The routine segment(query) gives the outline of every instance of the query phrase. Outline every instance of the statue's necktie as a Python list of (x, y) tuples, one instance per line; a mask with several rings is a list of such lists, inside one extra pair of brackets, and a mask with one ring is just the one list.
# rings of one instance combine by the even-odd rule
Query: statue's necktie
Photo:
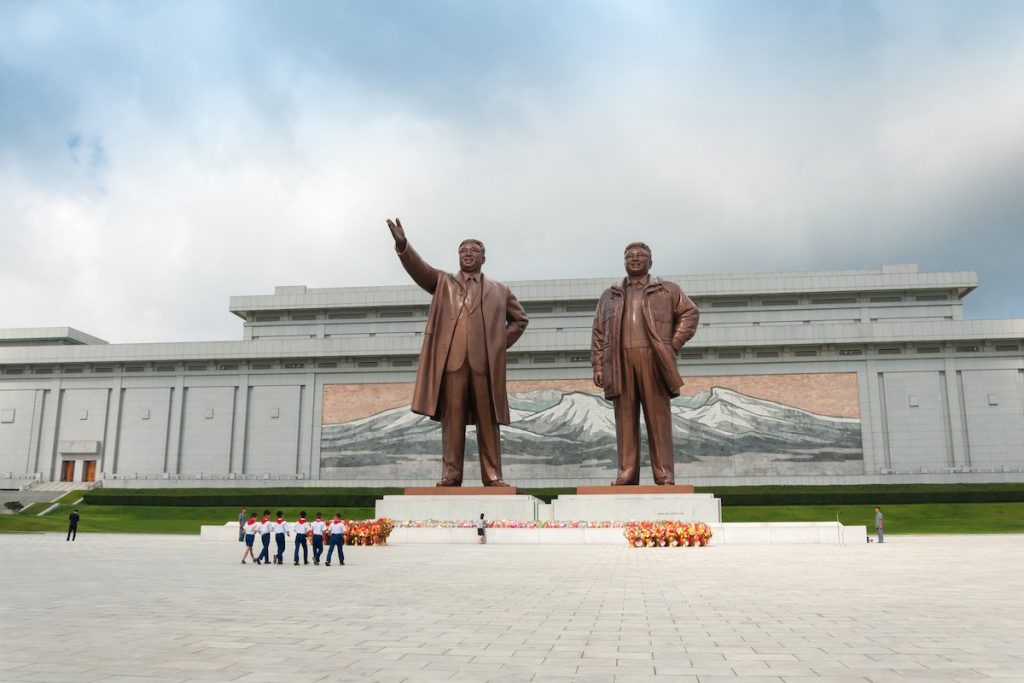
[(472, 312), (475, 308), (479, 300), (480, 294), (480, 284), (476, 277), (471, 277), (466, 284), (466, 288), (467, 292), (465, 305), (468, 311)]

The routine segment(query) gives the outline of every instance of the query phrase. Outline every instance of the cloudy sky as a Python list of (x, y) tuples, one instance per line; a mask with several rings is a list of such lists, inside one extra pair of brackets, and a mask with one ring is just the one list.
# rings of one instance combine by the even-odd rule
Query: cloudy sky
[(240, 339), (241, 322), (227, 311), (230, 295), (271, 293), (275, 285), (343, 286), (407, 283), (394, 255), (384, 218), (400, 215), (412, 242), (435, 265), (455, 269), (457, 242), (472, 235), (488, 244), (487, 272), (500, 280), (619, 276), (624, 243), (640, 238), (653, 246), (656, 272), (667, 274), (870, 268), (886, 263), (918, 263), (922, 270), (977, 270), (981, 285), (968, 301), (968, 318), (1024, 317), (1024, 301), (1018, 298), (1024, 239), (1024, 2), (1002, 2), (657, 1), (271, 2), (38, 2), (0, 1), (0, 327), (71, 326), (113, 342)]

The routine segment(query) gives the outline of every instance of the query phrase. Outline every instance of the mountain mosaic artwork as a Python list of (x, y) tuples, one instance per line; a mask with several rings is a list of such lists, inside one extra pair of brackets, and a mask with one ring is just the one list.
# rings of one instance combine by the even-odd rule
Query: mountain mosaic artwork
[[(727, 467), (732, 474), (759, 473), (797, 469), (817, 473), (850, 473), (862, 467), (861, 426), (859, 418), (828, 416), (744, 394), (731, 389), (717, 386), (692, 396), (678, 398), (672, 401), (674, 449), (678, 472), (694, 464), (694, 474)], [(598, 395), (583, 392), (545, 389), (509, 394), (512, 424), (501, 429), (502, 458), (507, 470), (514, 472), (516, 464), (525, 465), (532, 476), (564, 475), (577, 469), (588, 476), (604, 476), (615, 471), (617, 459), (614, 415), (611, 403)], [(370, 468), (423, 461), (424, 456), (439, 456), (441, 449), (440, 423), (413, 413), (407, 404), (363, 418), (322, 426), (321, 468)], [(475, 436), (471, 428), (467, 442), (467, 465), (475, 459)], [(641, 440), (646, 462), (646, 433)]]

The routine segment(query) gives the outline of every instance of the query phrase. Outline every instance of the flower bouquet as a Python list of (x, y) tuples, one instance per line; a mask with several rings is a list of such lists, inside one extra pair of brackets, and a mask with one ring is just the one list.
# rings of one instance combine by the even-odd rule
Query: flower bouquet
[(346, 544), (351, 545), (371, 546), (376, 545), (387, 545), (387, 539), (394, 527), (392, 518), (384, 517), (379, 519), (367, 520), (349, 520), (345, 522), (349, 532), (346, 536)]
[(703, 522), (668, 521), (660, 522), (643, 521), (629, 523), (623, 531), (623, 535), (631, 547), (665, 547), (704, 546), (708, 544), (712, 536), (711, 528)]

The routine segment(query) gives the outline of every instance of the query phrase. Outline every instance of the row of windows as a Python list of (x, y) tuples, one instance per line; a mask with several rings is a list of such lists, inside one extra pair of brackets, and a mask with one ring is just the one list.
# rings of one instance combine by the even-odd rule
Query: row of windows
[[(88, 372), (101, 374), (114, 372), (135, 373), (152, 372), (163, 373), (181, 370), (188, 372), (258, 370), (276, 370), (396, 367), (408, 368), (416, 365), (418, 359), (408, 357), (389, 359), (360, 359), (309, 361), (256, 361), (248, 363), (189, 363), (184, 365), (168, 364), (79, 367), (3, 367), (3, 375), (49, 375), (59, 373), (65, 375), (81, 374)], [(832, 350), (819, 347), (749, 350), (724, 349), (720, 350), (685, 351), (679, 355), (684, 360), (753, 358), (812, 357), (834, 353), (842, 358), (869, 355), (887, 356), (909, 354), (934, 354), (949, 352), (964, 354), (985, 352), (1008, 353), (1020, 353), (1021, 344), (997, 344), (969, 344), (902, 346), (891, 346), (872, 349), (849, 347)], [(538, 364), (545, 365), (559, 363), (590, 364), (590, 354), (533, 354), (510, 356), (507, 361), (509, 365), (526, 364)]]
[(180, 371), (193, 372), (215, 371), (230, 372), (244, 370), (273, 370), (277, 369), (294, 370), (310, 368), (327, 369), (358, 367), (365, 368), (388, 366), (393, 367), (411, 367), (416, 365), (416, 360), (409, 358), (396, 358), (389, 361), (368, 360), (348, 361), (294, 361), (238, 363), (216, 363), (176, 365), (164, 364), (151, 365), (97, 366), (89, 368), (77, 367), (37, 367), (33, 368), (9, 367), (1, 369), (3, 375), (22, 375), (26, 374), (43, 375), (61, 374), (70, 375), (89, 373), (108, 374), (119, 370), (125, 373), (140, 373), (147, 372), (164, 373)]
[[(700, 308), (736, 308), (811, 305), (841, 305), (869, 303), (937, 302), (950, 300), (950, 294), (936, 294), (860, 296), (856, 295), (834, 296), (802, 296), (765, 298), (714, 299), (694, 298)], [(256, 314), (250, 317), (251, 322), (307, 321), (322, 320), (353, 320), (377, 318), (398, 318), (413, 319), (425, 317), (428, 309), (424, 307), (407, 307), (394, 309), (361, 309), (342, 311), (296, 312)], [(596, 300), (560, 303), (552, 302), (532, 302), (523, 304), (527, 314), (550, 314), (562, 312), (575, 313), (593, 313), (597, 304)]]
[(376, 318), (421, 318), (426, 316), (427, 308), (417, 308), (415, 309), (385, 309), (378, 311), (366, 310), (338, 311), (322, 313), (309, 312), (305, 313), (257, 314), (249, 318), (250, 322), (308, 321), (323, 320), (356, 320)]

